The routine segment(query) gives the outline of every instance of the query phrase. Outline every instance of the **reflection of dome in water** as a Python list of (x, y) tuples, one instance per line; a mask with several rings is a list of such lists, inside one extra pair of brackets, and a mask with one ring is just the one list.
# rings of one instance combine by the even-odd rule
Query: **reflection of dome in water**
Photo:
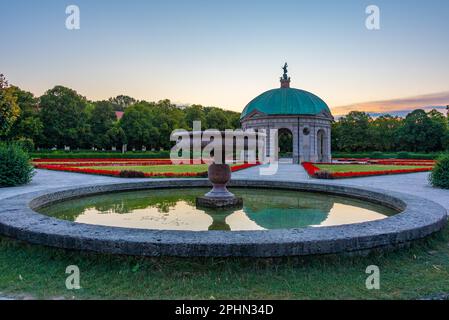
[(256, 211), (253, 211), (249, 208), (244, 207), (244, 210), (249, 218), (262, 227), (266, 229), (276, 229), (299, 228), (307, 227), (311, 225), (319, 225), (327, 219), (329, 212), (315, 208), (295, 208), (279, 210), (278, 208), (268, 208)]
[(245, 193), (244, 211), (249, 218), (263, 228), (268, 229), (301, 228), (313, 225), (319, 225), (327, 219), (329, 214), (333, 207), (334, 203), (333, 199), (319, 194), (295, 192), (296, 193), (280, 190), (270, 190), (270, 198), (269, 205), (267, 205), (266, 194), (262, 193), (253, 193), (249, 192)]

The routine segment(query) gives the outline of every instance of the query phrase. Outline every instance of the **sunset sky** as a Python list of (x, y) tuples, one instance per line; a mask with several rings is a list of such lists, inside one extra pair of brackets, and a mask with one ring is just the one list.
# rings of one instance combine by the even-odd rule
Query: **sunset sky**
[[(4, 73), (10, 82), (38, 95), (58, 84), (70, 87), (92, 100), (104, 99), (121, 94), (152, 101), (168, 98), (177, 103), (212, 105), (239, 111), (253, 98), (264, 91), (278, 87), (284, 61), (288, 62), (293, 87), (304, 89), (322, 97), (337, 115), (359, 107), (373, 112), (395, 110), (424, 106), (449, 104), (449, 0), (373, 0), (369, 1), (355, 0), (292, 1), (236, 0), (219, 1), (181, 0), (156, 1), (146, 0), (16, 0), (12, 1), (0, 0), (0, 73)], [(366, 7), (372, 3), (380, 7), (381, 30), (371, 31), (365, 27)], [(81, 12), (81, 30), (70, 30), (65, 27), (66, 7), (72, 4), (78, 5)]]

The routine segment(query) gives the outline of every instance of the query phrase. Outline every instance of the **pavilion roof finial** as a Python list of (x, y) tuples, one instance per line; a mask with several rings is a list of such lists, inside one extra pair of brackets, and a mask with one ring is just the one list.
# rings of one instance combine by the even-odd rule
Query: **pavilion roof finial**
[(284, 72), (283, 75), (280, 80), (281, 82), (281, 88), (290, 88), (290, 82), (291, 78), (288, 75), (288, 65), (286, 62), (282, 68)]

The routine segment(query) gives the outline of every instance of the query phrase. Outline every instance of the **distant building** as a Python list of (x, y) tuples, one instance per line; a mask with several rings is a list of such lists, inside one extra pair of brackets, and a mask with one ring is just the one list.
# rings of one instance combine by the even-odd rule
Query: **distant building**
[(117, 121), (121, 120), (124, 114), (124, 112), (122, 111), (115, 111), (115, 116), (116, 114)]

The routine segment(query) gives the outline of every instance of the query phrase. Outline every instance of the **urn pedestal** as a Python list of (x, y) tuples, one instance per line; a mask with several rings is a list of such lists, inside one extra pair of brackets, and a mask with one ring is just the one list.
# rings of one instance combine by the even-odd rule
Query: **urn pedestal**
[(231, 179), (231, 169), (229, 165), (225, 164), (213, 164), (209, 166), (208, 173), (208, 177), (213, 186), (212, 190), (203, 196), (196, 199), (196, 203), (197, 207), (216, 208), (242, 207), (243, 203), (242, 198), (237, 197), (233, 194), (227, 190), (226, 186)]

